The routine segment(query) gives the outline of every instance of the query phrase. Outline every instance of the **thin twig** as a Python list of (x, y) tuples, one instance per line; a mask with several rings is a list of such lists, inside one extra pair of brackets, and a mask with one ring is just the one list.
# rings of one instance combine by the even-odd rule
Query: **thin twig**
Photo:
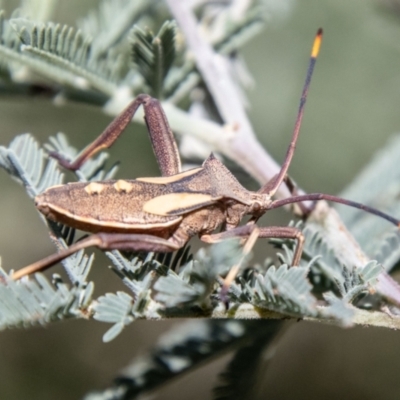
[[(227, 318), (240, 320), (244, 320), (255, 319), (253, 320), (271, 319), (298, 320), (298, 317), (293, 317), (277, 312), (256, 307), (249, 303), (244, 303), (234, 310), (227, 310), (223, 307), (214, 309), (211, 315), (205, 314), (196, 314), (196, 318), (203, 318), (223, 319)], [(400, 317), (396, 315), (392, 315), (378, 311), (362, 310), (352, 306), (353, 315), (348, 326), (372, 326), (398, 330), (400, 329)], [(303, 320), (306, 321), (316, 322), (334, 325), (341, 325), (340, 321), (328, 318), (310, 317), (304, 317)], [(180, 318), (193, 318), (193, 313), (189, 311), (186, 315), (181, 309), (175, 316), (171, 311), (168, 315), (167, 319)], [(156, 320), (163, 320), (163, 317)], [(146, 319), (152, 319), (150, 316)]]
[[(382, 327), (396, 330), (400, 329), (400, 316), (393, 316), (382, 312), (374, 311), (369, 311), (353, 308), (354, 315), (351, 320), (353, 325), (369, 326)], [(238, 309), (233, 317), (238, 319), (292, 319), (294, 318), (279, 313), (266, 310), (261, 310), (254, 307), (249, 304), (244, 304), (238, 308)], [(304, 320), (308, 321), (338, 325), (338, 321), (331, 319), (305, 317)], [(213, 317), (221, 318), (228, 317), (227, 315), (213, 315)]]

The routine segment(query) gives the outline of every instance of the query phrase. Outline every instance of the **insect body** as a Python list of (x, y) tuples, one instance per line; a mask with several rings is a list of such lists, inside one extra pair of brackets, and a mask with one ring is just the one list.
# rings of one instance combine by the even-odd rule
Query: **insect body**
[[(36, 207), (48, 218), (88, 232), (151, 233), (158, 237), (169, 238), (176, 233), (171, 242), (181, 247), (193, 234), (210, 233), (224, 222), (231, 226), (236, 226), (241, 220), (242, 214), (247, 213), (251, 207), (253, 198), (264, 202), (265, 196), (249, 192), (243, 188), (218, 159), (211, 155), (201, 167), (168, 177), (152, 178), (140, 178), (136, 180), (124, 180), (84, 183), (71, 183), (50, 188), (36, 198)], [(233, 208), (233, 203), (241, 204), (240, 211)]]
[[(230, 230), (226, 237), (232, 236), (231, 231), (239, 236), (249, 234), (253, 228), (236, 228), (245, 214), (258, 214), (272, 203), (268, 195), (248, 192), (218, 159), (211, 155), (204, 163), (202, 167), (164, 177), (84, 183), (70, 183), (49, 188), (35, 199), (37, 208), (48, 218), (85, 231), (100, 234), (89, 237), (87, 243), (92, 243), (94, 237), (99, 239), (99, 247), (132, 250), (147, 250), (164, 252), (177, 250), (196, 234), (208, 242), (223, 239), (219, 237), (213, 238), (212, 232), (224, 223)], [(73, 252), (74, 246), (85, 247), (86, 239), (67, 249), (68, 253)], [(298, 234), (293, 228), (281, 228), (289, 231), (293, 229), (293, 237)], [(59, 258), (63, 252), (52, 257)], [(272, 228), (265, 228), (269, 233)]]
[[(92, 233), (90, 236), (57, 253), (14, 273), (13, 278), (17, 279), (25, 275), (45, 269), (81, 249), (93, 246), (106, 250), (115, 249), (141, 251), (172, 252), (184, 246), (192, 236), (198, 235), (205, 242), (212, 243), (232, 237), (251, 238), (253, 243), (255, 238), (287, 238), (296, 240), (297, 244), (292, 264), (299, 264), (304, 238), (298, 229), (291, 227), (257, 227), (256, 222), (266, 211), (286, 204), (304, 201), (325, 199), (359, 208), (384, 218), (398, 226), (399, 221), (372, 208), (333, 196), (317, 193), (277, 200), (272, 199), (280, 185), (285, 182), (299, 132), (309, 84), (322, 38), (322, 30), (318, 30), (313, 46), (309, 67), (292, 138), (283, 164), (278, 174), (257, 192), (247, 191), (220, 161), (212, 155), (203, 163), (202, 167), (183, 172), (175, 140), (159, 102), (147, 95), (140, 95), (107, 127), (103, 133), (72, 162), (68, 162), (57, 154), (52, 154), (65, 168), (76, 170), (89, 158), (100, 150), (111, 146), (129, 123), (139, 106), (143, 106), (151, 141), (162, 175), (158, 177), (84, 183), (70, 183), (49, 188), (35, 199), (37, 208), (49, 219)], [(250, 215), (250, 220), (244, 225), (239, 225), (244, 215)], [(213, 233), (219, 227), (224, 228), (218, 233)]]

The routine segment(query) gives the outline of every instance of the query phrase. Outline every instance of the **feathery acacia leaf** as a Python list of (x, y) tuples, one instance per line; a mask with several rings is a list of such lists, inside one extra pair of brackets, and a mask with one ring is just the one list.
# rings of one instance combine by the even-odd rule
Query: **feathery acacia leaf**
[(14, 18), (8, 22), (20, 39), (21, 43), (18, 49), (10, 49), (5, 46), (0, 46), (0, 56), (2, 52), (10, 57), (10, 61), (15, 61), (27, 65), (39, 74), (43, 74), (56, 81), (79, 89), (83, 89), (92, 87), (102, 92), (112, 94), (118, 79), (121, 79), (123, 67), (126, 63), (122, 58), (116, 56), (97, 60), (91, 50), (92, 39), (84, 36), (81, 32), (65, 25), (55, 24), (50, 22), (39, 24), (23, 18)]
[(90, 11), (87, 16), (78, 21), (78, 25), (82, 31), (88, 36), (93, 38), (93, 47), (97, 58), (106, 55), (109, 49), (122, 41), (134, 23), (139, 23), (143, 14), (149, 11), (150, 8), (154, 8), (154, 2), (150, 1), (146, 1), (114, 0), (102, 0), (98, 6)]
[[(363, 267), (359, 268), (352, 266), (347, 267), (340, 262), (324, 237), (322, 231), (318, 229), (318, 226), (313, 224), (307, 224), (303, 230), (305, 240), (305, 244), (303, 254), (303, 258), (311, 260), (310, 263), (311, 281), (322, 291), (332, 290), (338, 292), (345, 304), (354, 302), (360, 294), (373, 291), (377, 284), (379, 275), (383, 270), (383, 266), (378, 262), (374, 260), (367, 262)], [(293, 243), (285, 240), (277, 239), (271, 241), (276, 245), (285, 249), (287, 254), (284, 258), (285, 263), (292, 259), (294, 250)]]
[(162, 26), (156, 36), (150, 31), (145, 31), (136, 26), (132, 32), (132, 52), (133, 60), (153, 96), (160, 99), (162, 98), (163, 87), (164, 81), (170, 69), (175, 58), (175, 40), (176, 24), (167, 20)]
[(6, 273), (0, 267), (0, 277), (3, 283), (0, 286), (0, 329), (11, 328), (33, 325), (45, 325), (52, 321), (70, 318), (87, 318), (87, 307), (91, 300), (93, 289), (93, 283), (77, 286), (70, 288), (58, 278), (54, 287), (42, 274), (36, 274), (34, 279), (23, 279), (17, 282), (10, 279)]
[(0, 166), (5, 169), (8, 173), (24, 185), (31, 198), (43, 191), (50, 186), (56, 185), (61, 183), (64, 175), (59, 171), (56, 160), (47, 159), (44, 152), (30, 134), (25, 134), (16, 137), (10, 144), (8, 148), (0, 145)]

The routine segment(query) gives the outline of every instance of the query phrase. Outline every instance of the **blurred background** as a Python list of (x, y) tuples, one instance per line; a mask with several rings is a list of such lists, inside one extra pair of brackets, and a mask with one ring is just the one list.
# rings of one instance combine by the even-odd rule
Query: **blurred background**
[[(393, 133), (400, 132), (400, 13), (396, 13), (396, 2), (373, 0), (292, 0), (271, 3), (271, 18), (263, 32), (244, 49), (243, 55), (256, 84), (248, 94), (250, 119), (260, 140), (271, 155), (279, 162), (284, 157), (295, 119), (313, 37), (319, 26), (324, 28), (324, 41), (311, 87), (301, 134), (290, 174), (305, 191), (339, 193)], [(345, 398), (350, 399), (398, 399), (400, 395), (400, 336), (398, 332), (374, 328), (343, 329), (310, 323), (298, 322), (289, 325), (275, 347), (275, 354), (266, 371), (260, 371), (260, 380), (264, 395), (260, 398), (281, 399)], [(134, 356), (145, 352), (172, 323), (168, 322), (137, 322), (131, 325), (114, 341), (104, 345), (100, 339), (109, 326), (98, 322), (72, 321), (35, 329), (7, 331), (0, 333), (0, 399), (77, 399), (92, 389), (99, 389), (108, 385), (118, 370), (126, 365)], [(61, 131), (67, 134), (72, 144), (80, 149), (96, 136), (111, 120), (95, 107), (70, 104), (58, 107), (46, 98), (1, 97), (0, 101), (0, 145), (7, 145), (16, 134), (30, 132), (43, 143), (49, 136)], [(32, 203), (21, 187), (0, 170), (0, 252), (3, 269), (16, 269), (52, 253), (54, 249)], [(131, 178), (142, 175), (150, 176), (159, 173), (143, 126), (132, 126), (126, 135), (111, 150), (111, 159), (123, 161), (118, 177)], [(229, 358), (229, 355), (194, 372), (166, 387), (153, 398), (186, 399), (190, 393), (192, 400), (209, 398), (218, 373)], [(55, 21), (70, 24), (99, 2), (71, 0), (60, 4), (56, 12)], [(123, 290), (119, 279), (102, 267), (93, 272), (97, 293)], [(275, 223), (285, 223), (289, 217), (279, 214), (267, 218)], [(10, 13), (16, 2), (3, 0), (4, 8)]]

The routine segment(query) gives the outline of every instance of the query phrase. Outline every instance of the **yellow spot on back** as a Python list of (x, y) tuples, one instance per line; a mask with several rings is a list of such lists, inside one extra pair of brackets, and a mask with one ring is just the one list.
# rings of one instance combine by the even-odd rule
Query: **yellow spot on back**
[(166, 184), (176, 182), (193, 175), (197, 173), (203, 169), (203, 168), (199, 167), (199, 168), (192, 169), (175, 175), (162, 177), (151, 177), (137, 178), (136, 180), (138, 181), (157, 184)]
[(92, 182), (85, 186), (84, 190), (90, 195), (96, 195), (100, 193), (104, 190), (105, 186), (103, 184), (95, 182)]
[(171, 193), (154, 198), (145, 203), (143, 207), (143, 211), (149, 213), (162, 216), (175, 215), (181, 215), (200, 208), (208, 205), (219, 199), (206, 194), (192, 193)]
[(134, 187), (133, 186), (132, 184), (124, 180), (119, 180), (112, 186), (119, 192), (124, 192), (128, 193), (132, 191)]

